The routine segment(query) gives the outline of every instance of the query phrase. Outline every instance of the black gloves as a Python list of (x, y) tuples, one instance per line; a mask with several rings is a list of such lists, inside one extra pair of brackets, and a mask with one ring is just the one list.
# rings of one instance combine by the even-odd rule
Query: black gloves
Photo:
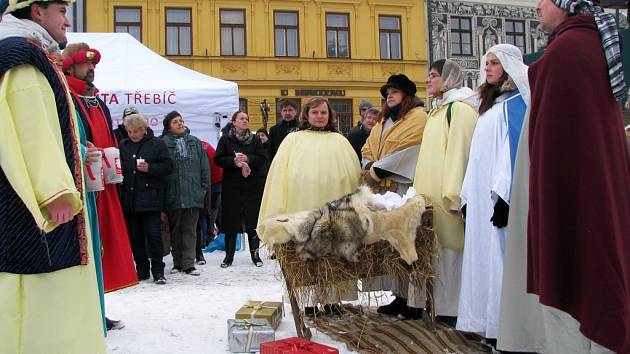
[(464, 221), (466, 218), (466, 210), (467, 204), (466, 204), (462, 206), (461, 209), (462, 214)]
[(499, 197), (494, 207), (494, 211), (493, 215), (490, 220), (495, 227), (500, 228), (507, 226), (508, 220), (509, 210), (509, 206), (504, 200)]

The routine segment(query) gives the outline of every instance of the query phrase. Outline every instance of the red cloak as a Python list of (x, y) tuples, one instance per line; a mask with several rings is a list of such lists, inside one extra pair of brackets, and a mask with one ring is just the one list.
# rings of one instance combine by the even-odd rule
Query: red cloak
[(529, 67), (529, 79), (532, 92), (530, 118), (530, 177), (528, 231), (528, 292), (537, 294), (542, 304), (565, 311), (580, 323), (580, 331), (589, 339), (619, 353), (630, 353), (630, 159), (625, 140), (620, 102), (614, 101), (609, 83), (608, 70), (602, 47), (600, 35), (591, 16), (571, 16), (550, 34), (548, 47), (543, 56)]
[[(135, 269), (126, 224), (124, 219), (116, 185), (112, 184), (105, 184), (105, 190), (98, 193), (97, 206), (99, 229), (102, 245), (102, 254), (104, 287), (105, 293), (134, 285), (138, 283), (137, 275)], [(116, 141), (108, 124), (107, 119), (99, 101), (93, 104), (87, 104), (81, 96), (85, 96), (86, 86), (85, 81), (77, 79), (71, 76), (66, 76), (72, 93), (78, 106), (77, 110), (87, 121), (92, 143), (98, 148), (117, 147)]]

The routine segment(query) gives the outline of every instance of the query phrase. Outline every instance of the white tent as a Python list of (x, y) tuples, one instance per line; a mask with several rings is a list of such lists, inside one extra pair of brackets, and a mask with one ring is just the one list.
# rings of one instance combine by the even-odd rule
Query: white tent
[(217, 79), (194, 71), (173, 62), (152, 51), (127, 33), (68, 33), (68, 43), (84, 42), (101, 52), (101, 60), (95, 70), (95, 85), (99, 90), (100, 97), (104, 100), (111, 112), (114, 125), (121, 123), (123, 109), (129, 106), (136, 106), (140, 113), (148, 118), (150, 126), (158, 136), (163, 129), (162, 118), (169, 112), (175, 110), (181, 114), (190, 130), (191, 134), (216, 146), (219, 135), (219, 125), (224, 126), (234, 112), (238, 110), (238, 88), (236, 83)]

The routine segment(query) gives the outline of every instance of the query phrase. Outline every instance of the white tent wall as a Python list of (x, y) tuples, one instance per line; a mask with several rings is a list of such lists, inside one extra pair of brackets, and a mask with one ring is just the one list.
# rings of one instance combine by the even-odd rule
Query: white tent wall
[(110, 110), (114, 125), (121, 124), (123, 110), (129, 106), (135, 106), (148, 120), (151, 128), (158, 137), (163, 129), (163, 117), (169, 112), (175, 110), (181, 114), (192, 134), (216, 147), (218, 141), (220, 128), (226, 124), (233, 113), (238, 110), (238, 87), (236, 83), (217, 79), (194, 71), (170, 61), (149, 49), (127, 33), (68, 33), (68, 43), (84, 42), (101, 53), (101, 62), (96, 66), (94, 84), (99, 89), (99, 94)]

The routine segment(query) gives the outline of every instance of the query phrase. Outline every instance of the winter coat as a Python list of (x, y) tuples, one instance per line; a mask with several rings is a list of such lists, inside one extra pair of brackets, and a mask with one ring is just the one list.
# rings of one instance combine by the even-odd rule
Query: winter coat
[[(128, 212), (159, 211), (163, 209), (165, 183), (163, 178), (172, 172), (173, 166), (171, 158), (165, 143), (160, 139), (154, 136), (150, 128), (140, 142), (136, 143), (127, 138), (121, 141), (119, 146), (121, 162), (124, 177), (120, 189), (120, 196), (123, 210)], [(149, 166), (148, 173), (137, 170), (137, 161), (141, 157)]]
[[(238, 141), (232, 134), (224, 134), (219, 141), (214, 159), (216, 164), (223, 168), (223, 176), (221, 202), (222, 210), (222, 228), (227, 232), (240, 232), (244, 221), (246, 229), (252, 229), (256, 226), (262, 195), (261, 176), (267, 160), (266, 153), (261, 142), (255, 134), (248, 145)], [(236, 151), (242, 153), (248, 157), (251, 174), (246, 178), (242, 176), (241, 168), (236, 167), (234, 161)]]
[(207, 154), (211, 172), (211, 185), (213, 185), (221, 182), (223, 178), (223, 171), (221, 167), (217, 166), (214, 162), (214, 157), (216, 153), (215, 148), (211, 145), (204, 141), (201, 141), (202, 146), (204, 150), (205, 150)]
[(274, 160), (273, 159), (285, 137), (290, 133), (298, 130), (298, 117), (288, 122), (284, 120), (269, 129), (269, 161)]
[(361, 125), (356, 127), (352, 128), (348, 134), (347, 138), (355, 151), (360, 162), (362, 158), (361, 150), (365, 143), (370, 133), (365, 130)]
[[(186, 132), (180, 136), (167, 131), (160, 137), (166, 144), (173, 163), (173, 172), (166, 177), (166, 188), (164, 210), (169, 210), (191, 208), (203, 208), (205, 195), (210, 184), (210, 170), (207, 155), (201, 144), (199, 139)], [(186, 147), (187, 156), (183, 157), (177, 155), (177, 143), (179, 138), (184, 139), (184, 143)]]
[(120, 124), (117, 128), (113, 130), (116, 140), (119, 144), (123, 141), (121, 140), (128, 138), (128, 134), (124, 125)]

